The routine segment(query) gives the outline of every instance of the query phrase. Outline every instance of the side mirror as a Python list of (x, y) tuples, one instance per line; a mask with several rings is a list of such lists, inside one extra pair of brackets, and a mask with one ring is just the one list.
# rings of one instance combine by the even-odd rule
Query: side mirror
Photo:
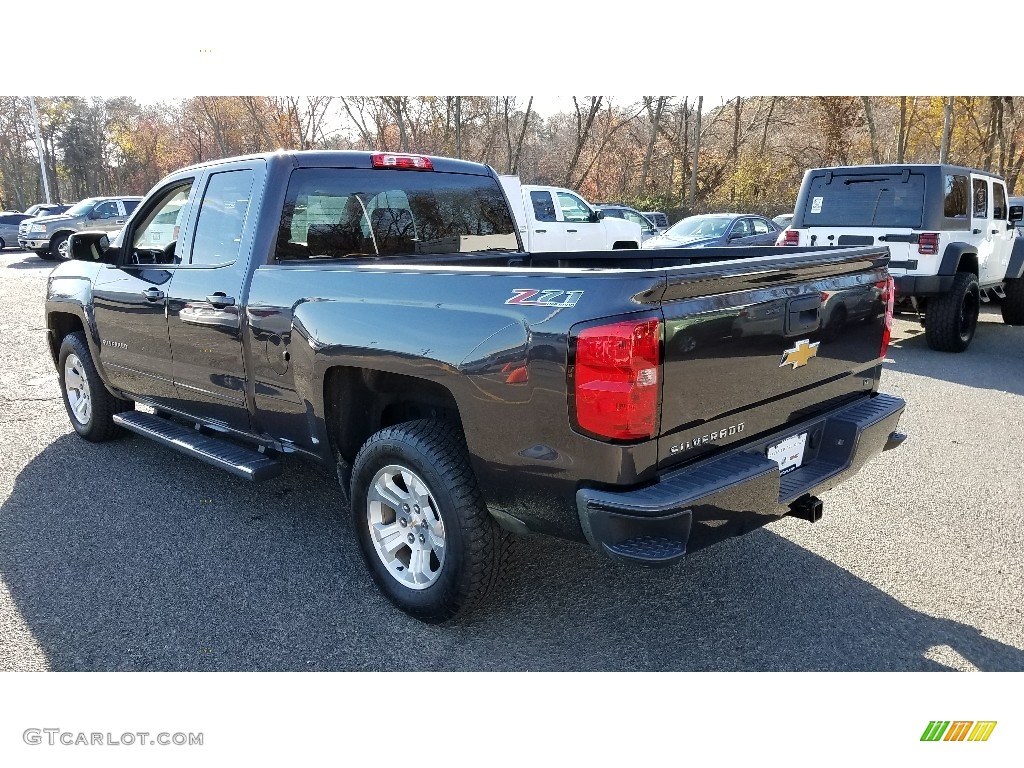
[(1009, 222), (1018, 222), (1024, 219), (1024, 206), (1018, 205), (1011, 205), (1009, 208)]
[(94, 262), (104, 261), (109, 247), (109, 238), (106, 232), (85, 231), (71, 234), (68, 240), (68, 254), (71, 259)]
[(591, 223), (596, 223), (604, 218), (604, 212), (600, 211), (592, 211), (590, 217), (588, 221)]
[(99, 219), (100, 217), (96, 209), (92, 209), (94, 210), (89, 211), (87, 215), (87, 219), (94, 220)]
[(742, 238), (746, 235), (740, 232), (735, 232), (730, 234), (728, 238), (728, 242)]

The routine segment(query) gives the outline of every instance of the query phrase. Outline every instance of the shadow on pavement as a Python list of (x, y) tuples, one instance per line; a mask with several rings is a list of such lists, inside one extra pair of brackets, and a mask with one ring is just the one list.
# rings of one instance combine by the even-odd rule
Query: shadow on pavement
[(23, 468), (0, 512), (0, 573), (53, 670), (499, 670), (934, 670), (947, 668), (925, 656), (934, 646), (946, 646), (982, 670), (1024, 670), (1024, 651), (985, 638), (973, 627), (920, 614), (846, 571), (765, 529), (696, 554), (678, 568), (653, 572), (607, 562), (583, 547), (551, 540), (525, 539), (511, 578), (487, 607), (458, 623), (430, 628), (398, 613), (375, 590), (359, 558), (339, 491), (319, 470), (290, 461), (283, 478), (253, 486), (135, 437), (97, 446), (65, 434)]
[[(968, 349), (961, 353), (950, 353), (931, 350), (927, 345), (924, 328), (919, 325), (911, 315), (902, 315), (898, 335), (909, 333), (910, 337), (894, 340), (886, 356), (893, 362), (886, 363), (886, 368), (916, 375), (978, 388), (991, 389), (1024, 396), (1024, 328), (1008, 326), (1002, 323), (999, 305), (994, 302), (982, 308), (982, 319)], [(984, 359), (984, 365), (977, 364)]]
[(18, 260), (2, 265), (6, 268), (17, 269), (44, 269), (51, 270), (61, 262), (57, 261), (47, 261), (42, 259), (34, 253), (29, 251), (11, 250), (4, 249), (1, 253), (4, 257), (22, 257)]

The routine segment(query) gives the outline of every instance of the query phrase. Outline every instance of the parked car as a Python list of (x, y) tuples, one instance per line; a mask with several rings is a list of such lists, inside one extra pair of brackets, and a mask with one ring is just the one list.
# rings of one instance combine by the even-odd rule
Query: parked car
[(620, 204), (600, 204), (595, 206), (596, 210), (604, 217), (610, 217), (622, 219), (636, 223), (641, 227), (642, 242), (654, 237), (660, 233), (651, 220), (638, 211), (628, 206)]
[(28, 214), (16, 212), (5, 212), (0, 215), (0, 249), (11, 247), (18, 247), (18, 236), (19, 226), (22, 222), (31, 218)]
[(68, 210), (71, 206), (70, 204), (50, 203), (40, 203), (29, 207), (24, 213), (31, 217), (54, 215), (62, 213)]
[(890, 269), (897, 284), (897, 301), (903, 309), (923, 316), (927, 344), (936, 351), (961, 352), (968, 348), (978, 324), (980, 305), (989, 293), (1001, 297), (1000, 307), (1005, 324), (1024, 325), (1024, 238), (1017, 237), (1016, 226), (1024, 216), (1024, 208), (1008, 199), (1005, 180), (994, 172), (942, 164), (890, 164), (809, 169), (804, 175), (791, 230), (786, 233), (785, 245), (886, 245), (891, 253)]
[(717, 213), (692, 216), (682, 219), (659, 236), (650, 239), (643, 243), (644, 248), (652, 249), (673, 248), (689, 248), (718, 246), (774, 245), (779, 229), (775, 223), (763, 217), (745, 214)]
[(666, 230), (669, 226), (668, 218), (665, 213), (657, 211), (648, 211), (646, 212), (642, 212), (655, 226), (658, 230)]
[(505, 175), (499, 177), (514, 214), (518, 229), (526, 249), (532, 252), (552, 252), (615, 249), (638, 249), (643, 240), (640, 224), (614, 217), (601, 218), (595, 208), (577, 193), (563, 188), (535, 185), (522, 185), (517, 176)]
[(66, 241), (71, 233), (88, 229), (111, 233), (121, 228), (131, 213), (143, 198), (136, 196), (91, 197), (78, 203), (62, 214), (42, 216), (23, 223), (19, 228), (19, 246), (33, 251), (44, 260), (66, 258)]
[[(71, 426), (86, 441), (104, 442), (126, 429), (251, 481), (281, 473), (280, 452), (313, 460), (343, 487), (354, 543), (382, 594), (410, 615), (435, 624), (465, 613), (486, 597), (505, 568), (510, 533), (542, 533), (590, 544), (599, 554), (637, 565), (668, 566), (695, 550), (790, 515), (815, 520), (822, 515), (821, 493), (856, 473), (871, 458), (903, 442), (896, 430), (905, 403), (877, 391), (891, 318), (887, 313), (820, 345), (819, 286), (837, 290), (879, 284), (890, 297), (886, 247), (786, 251), (751, 247), (638, 254), (605, 250), (534, 254), (523, 250), (515, 219), (493, 168), (468, 161), (392, 153), (280, 152), (208, 162), (178, 171), (159, 182), (112, 243), (104, 232), (76, 232), (69, 240), (70, 257), (49, 275), (45, 312), (50, 351)], [(727, 330), (741, 309), (776, 306), (774, 326), (758, 338), (702, 342)], [(156, 219), (183, 196), (187, 200), (175, 253), (148, 236)], [(105, 457), (91, 449), (80, 458), (100, 468)], [(742, 262), (757, 257), (755, 274)]]
[(793, 219), (793, 214), (782, 214), (773, 218), (772, 221), (776, 223), (780, 228), (784, 228), (788, 227), (791, 223)]

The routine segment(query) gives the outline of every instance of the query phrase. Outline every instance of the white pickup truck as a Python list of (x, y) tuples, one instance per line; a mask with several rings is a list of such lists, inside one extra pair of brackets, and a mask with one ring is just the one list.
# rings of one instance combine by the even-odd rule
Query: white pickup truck
[(612, 217), (604, 217), (591, 205), (573, 191), (557, 187), (521, 184), (518, 176), (502, 175), (500, 180), (515, 216), (525, 249), (530, 252), (549, 252), (624, 249), (638, 249), (642, 241), (641, 227), (636, 223)]

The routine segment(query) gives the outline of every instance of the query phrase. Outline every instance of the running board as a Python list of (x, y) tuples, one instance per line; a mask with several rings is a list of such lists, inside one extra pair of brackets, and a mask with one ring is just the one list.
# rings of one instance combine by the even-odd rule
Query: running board
[(113, 415), (113, 420), (117, 425), (156, 442), (226, 471), (241, 478), (252, 481), (261, 481), (281, 474), (281, 463), (255, 451), (224, 440), (208, 436), (164, 418), (140, 411), (129, 411)]

